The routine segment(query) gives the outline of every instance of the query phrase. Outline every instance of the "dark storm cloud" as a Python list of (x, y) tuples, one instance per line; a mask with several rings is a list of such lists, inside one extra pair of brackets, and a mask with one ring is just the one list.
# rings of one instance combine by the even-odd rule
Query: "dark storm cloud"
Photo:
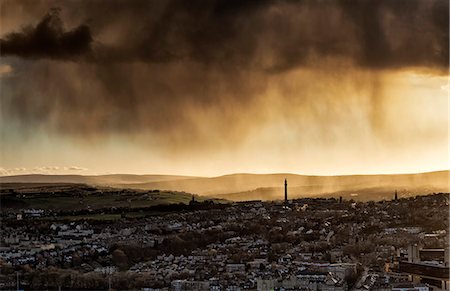
[[(424, 68), (440, 74), (447, 73), (449, 52), (448, 29), (448, 0), (361, 0), (319, 1), (157, 0), (68, 1), (64, 0), (35, 1), (31, 0), (11, 1), (3, 0), (2, 5), (2, 22), (11, 24), (1, 37), (1, 55), (20, 58), (10, 58), (13, 72), (2, 84), (2, 98), (5, 115), (22, 123), (25, 127), (40, 126), (68, 135), (84, 138), (114, 134), (138, 135), (153, 142), (160, 139), (189, 147), (186, 143), (222, 143), (231, 144), (244, 138), (250, 129), (267, 120), (268, 113), (278, 118), (286, 113), (265, 102), (269, 91), (280, 95), (278, 102), (285, 108), (291, 107), (296, 110), (291, 117), (313, 116), (319, 125), (324, 119), (342, 114), (332, 109), (348, 95), (341, 88), (350, 87), (369, 96), (372, 107), (367, 117), (375, 127), (384, 124), (378, 120), (383, 117), (382, 79), (378, 75), (388, 70)], [(298, 69), (314, 70), (314, 76), (288, 75)], [(361, 71), (373, 73), (375, 77), (358, 84)], [(324, 121), (322, 135), (331, 134)], [(60, 7), (62, 12), (53, 11), (46, 14), (51, 7)], [(325, 117), (318, 108), (329, 111)], [(331, 90), (334, 96), (325, 98)], [(22, 30), (21, 25), (32, 25)], [(357, 108), (362, 112), (367, 108)]]
[[(360, 1), (228, 1), (224, 0), (208, 1), (201, 0), (187, 1), (175, 1), (169, 1), (155, 20), (147, 22), (148, 16), (138, 13), (139, 17), (145, 23), (142, 30), (133, 32), (134, 36), (130, 50), (121, 50), (120, 45), (113, 61), (121, 58), (128, 59), (137, 59), (153, 62), (165, 62), (186, 59), (208, 64), (224, 66), (233, 65), (245, 68), (281, 71), (304, 65), (313, 57), (323, 58), (332, 57), (339, 57), (351, 59), (359, 66), (377, 69), (422, 66), (437, 68), (447, 68), (449, 59), (448, 1), (442, 0), (429, 1), (415, 0), (381, 1), (376, 0)], [(273, 60), (269, 64), (263, 60), (268, 56)], [(98, 56), (102, 57), (101, 49)]]
[(449, 2), (440, 0), (430, 1), (413, 0), (381, 1), (373, 0), (361, 1), (341, 0), (341, 4), (344, 11), (356, 28), (355, 41), (361, 46), (358, 61), (360, 65), (372, 68), (397, 68), (407, 66), (419, 66), (447, 68), (449, 63)]
[(92, 38), (88, 25), (81, 25), (69, 31), (64, 31), (63, 24), (59, 16), (59, 9), (54, 8), (34, 27), (26, 27), (20, 32), (15, 32), (7, 34), (4, 38), (0, 40), (0, 48), (1, 54), (6, 56), (11, 55), (27, 58), (45, 58), (68, 59), (83, 55), (89, 52)]
[[(443, 68), (448, 67), (449, 55), (448, 1), (442, 0), (427, 1), (417, 0), (379, 1), (375, 0), (361, 1), (342, 0), (338, 1), (238, 1), (234, 0), (152, 1), (133, 0), (129, 1), (48, 1), (69, 10), (80, 9), (98, 35), (94, 53), (90, 52), (91, 42), (90, 26), (85, 24), (65, 33), (58, 15), (47, 14), (34, 29), (8, 34), (2, 40), (2, 54), (26, 57), (59, 58), (69, 58), (75, 55), (84, 55), (91, 61), (108, 62), (138, 60), (148, 62), (163, 62), (190, 60), (206, 64), (223, 66), (236, 65), (251, 69), (284, 70), (303, 65), (313, 56), (321, 58), (332, 57), (349, 58), (362, 67), (377, 68), (420, 66)], [(103, 32), (116, 23), (121, 30), (117, 32), (117, 42), (105, 44), (101, 41)], [(272, 61), (268, 64), (263, 60), (268, 54)]]

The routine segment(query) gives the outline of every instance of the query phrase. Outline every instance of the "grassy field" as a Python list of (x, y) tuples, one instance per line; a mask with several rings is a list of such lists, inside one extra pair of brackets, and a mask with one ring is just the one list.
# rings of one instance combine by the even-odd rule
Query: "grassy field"
[[(155, 205), (181, 203), (188, 204), (192, 198), (192, 194), (182, 192), (178, 192), (151, 190), (140, 190), (120, 189), (104, 187), (93, 187), (81, 184), (65, 184), (55, 185), (43, 184), (32, 185), (34, 184), (25, 185), (24, 184), (2, 184), (0, 194), (1, 209), (18, 209), (29, 208), (59, 210), (70, 210), (95, 209), (117, 207), (123, 207), (136, 208), (153, 206)], [(208, 197), (200, 196), (195, 196), (196, 201), (200, 202), (208, 199)], [(224, 202), (224, 200), (214, 199), (213, 202)]]

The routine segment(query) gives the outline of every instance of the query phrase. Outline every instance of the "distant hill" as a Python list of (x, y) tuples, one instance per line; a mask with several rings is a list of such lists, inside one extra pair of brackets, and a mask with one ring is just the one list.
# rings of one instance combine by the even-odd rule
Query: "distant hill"
[(440, 171), (427, 173), (413, 174), (375, 175), (320, 176), (313, 176), (289, 174), (236, 174), (210, 178), (196, 178), (180, 180), (153, 182), (149, 183), (128, 185), (128, 187), (143, 189), (158, 189), (165, 190), (174, 189), (187, 192), (213, 196), (234, 200), (248, 200), (257, 199), (266, 200), (283, 199), (284, 192), (283, 188), (284, 178), (288, 180), (289, 198), (310, 196), (337, 195), (342, 192), (353, 194), (373, 192), (373, 189), (378, 189), (383, 192), (390, 192), (390, 196), (396, 189), (402, 193), (426, 194), (432, 192), (449, 192), (450, 178), (450, 171)]
[(16, 183), (20, 182), (49, 183), (53, 182), (64, 183), (80, 183), (111, 186), (116, 187), (149, 190), (158, 189), (164, 191), (180, 191), (235, 200), (272, 200), (283, 199), (283, 187), (284, 179), (288, 179), (289, 198), (306, 197), (336, 197), (341, 196), (354, 198), (358, 200), (376, 200), (392, 198), (393, 192), (398, 189), (400, 197), (405, 196), (424, 194), (435, 192), (449, 192), (450, 178), (450, 171), (439, 171), (426, 173), (410, 174), (366, 175), (316, 176), (289, 174), (235, 174), (209, 178), (203, 177), (174, 176), (166, 175), (116, 175), (94, 176), (77, 176), (35, 175), (0, 177), (0, 183)]
[(100, 175), (53, 175), (32, 174), (28, 175), (4, 176), (0, 176), (0, 183), (71, 183), (80, 184), (103, 185), (133, 184), (136, 183), (145, 183), (161, 181), (169, 181), (173, 180), (193, 178), (188, 176), (164, 175), (144, 175), (122, 174)]

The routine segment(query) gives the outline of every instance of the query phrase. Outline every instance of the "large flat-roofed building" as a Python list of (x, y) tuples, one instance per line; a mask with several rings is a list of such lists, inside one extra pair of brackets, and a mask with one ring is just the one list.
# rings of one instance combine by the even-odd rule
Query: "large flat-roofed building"
[[(425, 283), (429, 285), (431, 290), (436, 291), (441, 291), (449, 290), (450, 286), (450, 274), (448, 253), (448, 249), (423, 249), (415, 245), (408, 247), (408, 261), (399, 261), (399, 270), (400, 272), (409, 274), (412, 282), (419, 283)], [(431, 261), (423, 260), (424, 258), (428, 259), (432, 259)]]
[(428, 285), (424, 284), (404, 283), (393, 284), (391, 291), (429, 291), (429, 289)]

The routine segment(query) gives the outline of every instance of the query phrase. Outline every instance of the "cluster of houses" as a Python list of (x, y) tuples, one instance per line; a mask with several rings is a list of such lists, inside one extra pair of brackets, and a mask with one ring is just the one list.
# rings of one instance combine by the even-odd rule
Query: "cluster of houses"
[[(231, 204), (222, 209), (210, 209), (176, 212), (139, 218), (127, 218), (109, 221), (93, 221), (89, 220), (61, 221), (38, 210), (23, 210), (15, 216), (3, 217), (0, 256), (1, 263), (17, 268), (26, 264), (33, 269), (43, 269), (53, 266), (64, 269), (72, 269), (78, 272), (94, 272), (106, 276), (112, 272), (136, 273), (148, 277), (146, 289), (197, 290), (287, 290), (342, 291), (350, 289), (377, 291), (430, 290), (445, 290), (447, 279), (433, 285), (431, 280), (414, 279), (413, 273), (402, 272), (400, 261), (407, 261), (411, 256), (410, 245), (425, 245), (424, 249), (448, 247), (448, 195), (441, 194), (393, 201), (367, 202), (340, 201), (336, 199), (301, 199), (287, 202), (270, 202), (254, 201)], [(113, 250), (121, 250), (125, 257), (120, 265), (114, 258)], [(139, 249), (146, 250), (148, 255), (139, 254)], [(133, 247), (138, 250), (137, 255), (129, 250)], [(436, 262), (448, 268), (443, 261)]]

